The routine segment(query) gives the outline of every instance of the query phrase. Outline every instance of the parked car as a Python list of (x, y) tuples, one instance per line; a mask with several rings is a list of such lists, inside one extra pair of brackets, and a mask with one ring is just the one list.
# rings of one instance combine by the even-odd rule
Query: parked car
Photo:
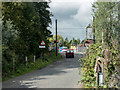
[(67, 50), (66, 54), (66, 58), (74, 58), (74, 51), (72, 50)]

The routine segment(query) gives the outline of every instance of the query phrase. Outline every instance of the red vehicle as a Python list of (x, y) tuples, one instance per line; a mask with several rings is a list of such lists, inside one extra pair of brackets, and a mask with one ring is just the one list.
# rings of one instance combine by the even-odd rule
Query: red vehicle
[(67, 50), (66, 54), (66, 58), (74, 58), (74, 51), (72, 50)]

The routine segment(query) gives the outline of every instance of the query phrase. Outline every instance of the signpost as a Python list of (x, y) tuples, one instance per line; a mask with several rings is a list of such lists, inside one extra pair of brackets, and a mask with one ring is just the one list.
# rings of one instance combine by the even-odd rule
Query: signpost
[(104, 73), (103, 69), (104, 71), (103, 58), (99, 57), (96, 57), (96, 59), (95, 70), (94, 68), (96, 75), (96, 84), (99, 86), (103, 86), (104, 78)]
[[(45, 43), (43, 39), (39, 46), (39, 48), (45, 48), (46, 43)], [(43, 58), (42, 60), (44, 60), (44, 53), (44, 49), (41, 54), (42, 54), (42, 58)]]
[(44, 41), (42, 39), (42, 41), (39, 46), (39, 48), (45, 48), (45, 44), (46, 45)]

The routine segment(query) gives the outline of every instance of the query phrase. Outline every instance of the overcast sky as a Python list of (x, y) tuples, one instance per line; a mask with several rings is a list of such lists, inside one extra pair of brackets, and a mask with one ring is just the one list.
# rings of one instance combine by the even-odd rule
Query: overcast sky
[[(64, 38), (67, 37), (68, 37), (69, 40), (73, 38), (74, 37), (76, 38), (74, 39), (80, 38), (81, 40), (85, 39), (86, 35), (85, 27), (90, 23), (91, 25), (92, 21), (92, 4), (94, 0), (52, 0), (52, 2), (50, 4), (50, 9), (51, 11), (54, 16), (52, 18), (52, 26), (51, 30), (55, 36), (55, 19), (59, 20), (58, 21), (58, 34), (62, 35)], [(89, 34), (88, 36), (90, 36)]]

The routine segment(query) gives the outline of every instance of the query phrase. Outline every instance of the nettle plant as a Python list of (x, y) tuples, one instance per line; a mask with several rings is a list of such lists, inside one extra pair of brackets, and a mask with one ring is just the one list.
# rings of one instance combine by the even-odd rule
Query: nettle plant
[(103, 56), (101, 54), (102, 48), (100, 46), (103, 44), (98, 43), (97, 44), (91, 45), (88, 49), (86, 53), (86, 57), (80, 60), (82, 64), (82, 67), (83, 77), (81, 81), (81, 82), (85, 84), (85, 86), (95, 86), (96, 82), (95, 84), (96, 78), (94, 75), (94, 71), (95, 73), (94, 69), (96, 61), (96, 57), (99, 56)]
[[(106, 78), (109, 78), (105, 81), (107, 81), (107, 84), (111, 85), (111, 80), (113, 84), (113, 85), (117, 86), (119, 85), (117, 84), (119, 84), (117, 80), (115, 82), (114, 79), (112, 81), (112, 77), (113, 78), (115, 78), (114, 75), (118, 77), (120, 75), (119, 70), (120, 72), (120, 60), (119, 62), (120, 58), (119, 55), (120, 55), (118, 51), (119, 50), (117, 50), (113, 48), (109, 50), (109, 59), (108, 57), (109, 61), (107, 67), (106, 73), (107, 71), (108, 77)], [(118, 78), (116, 78), (116, 79), (117, 79)], [(114, 87), (115, 86), (113, 86), (113, 87)]]

